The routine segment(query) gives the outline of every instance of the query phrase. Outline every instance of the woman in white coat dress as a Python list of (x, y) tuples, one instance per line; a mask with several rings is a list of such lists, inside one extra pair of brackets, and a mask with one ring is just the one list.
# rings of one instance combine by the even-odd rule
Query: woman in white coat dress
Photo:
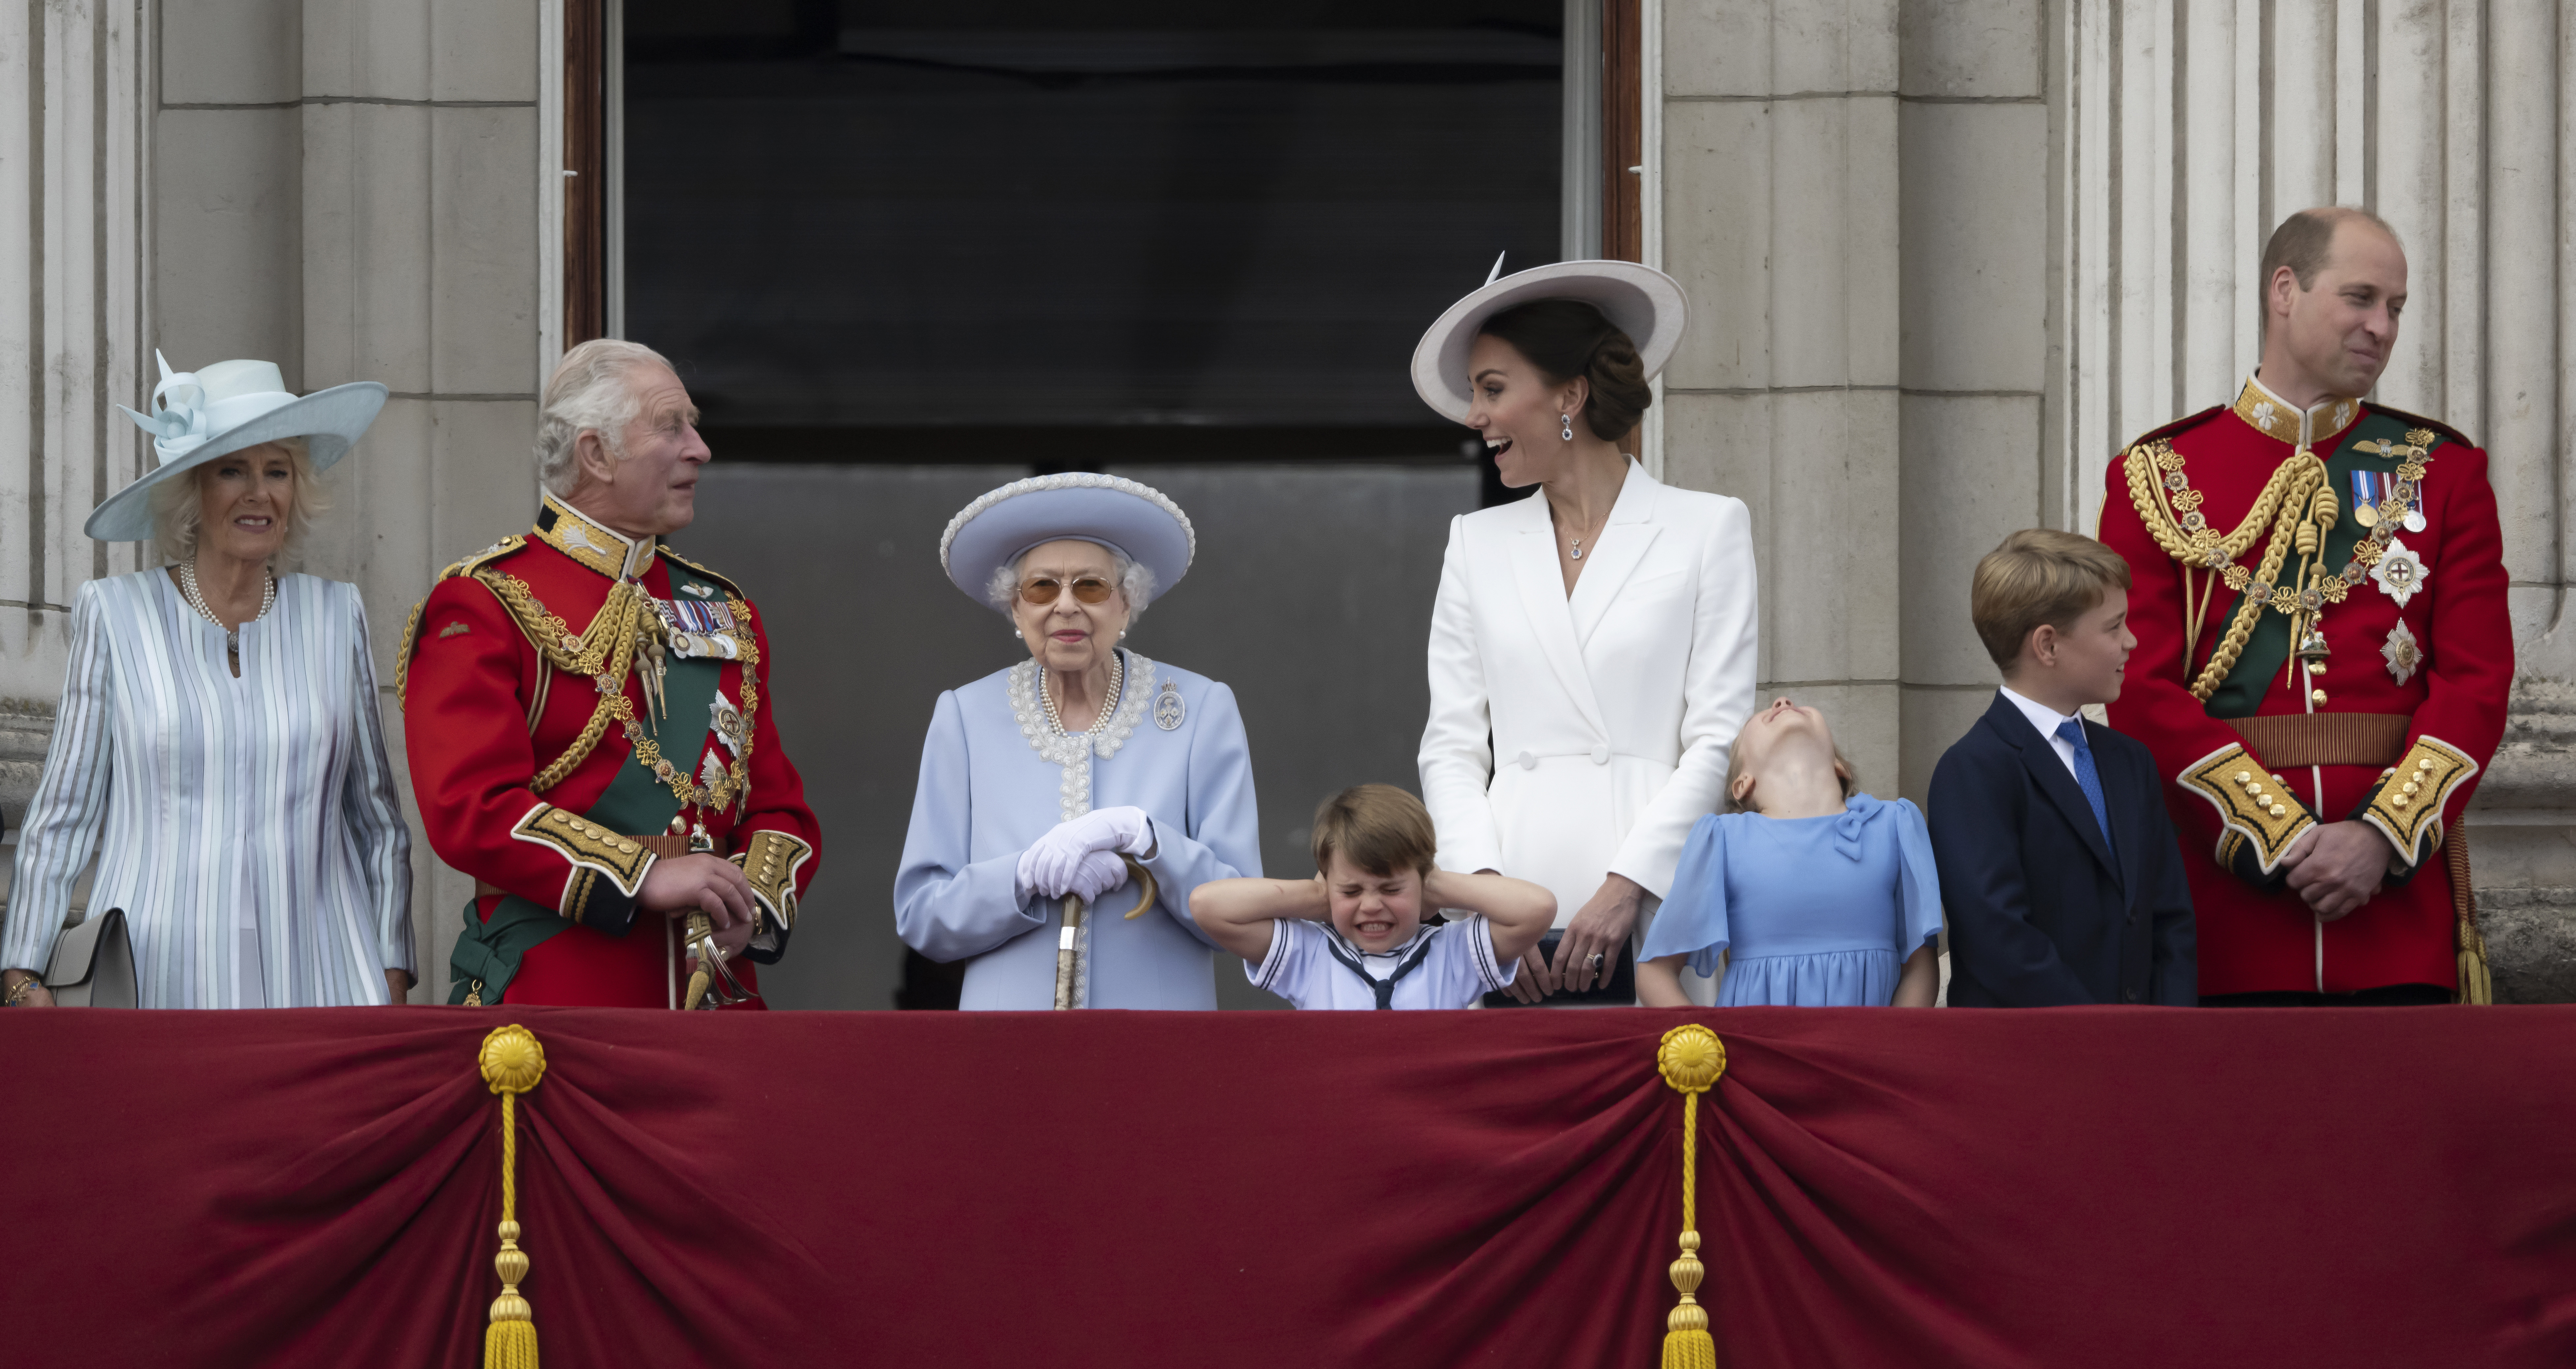
[(1432, 705), (1419, 759), (1424, 798), (1436, 824), (1443, 869), (1493, 871), (1543, 884), (1557, 896), (1560, 932), (1553, 957), (1527, 952), (1514, 997), (1596, 993), (1613, 979), (1652, 905), (1665, 894), (1689, 830), (1718, 805), (1731, 743), (1754, 703), (1758, 593), (1748, 511), (1739, 499), (1663, 486), (1617, 446), (1652, 400), (1648, 384), (1681, 336), (1685, 298), (1670, 277), (1630, 262), (1559, 262), (1493, 281), (1453, 306), (1425, 336), (1413, 362), (1416, 386), (1433, 408), (1480, 431), (1507, 487), (1540, 487), (1535, 496), (1453, 519), (1427, 652)]

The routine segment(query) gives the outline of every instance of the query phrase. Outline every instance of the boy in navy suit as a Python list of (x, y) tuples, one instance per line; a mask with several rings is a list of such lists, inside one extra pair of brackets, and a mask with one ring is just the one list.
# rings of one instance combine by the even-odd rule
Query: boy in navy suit
[(1964, 1007), (2136, 1004), (2192, 1005), (2197, 993), (2194, 923), (2185, 871), (2150, 752), (2136, 740), (2080, 717), (2082, 707), (2117, 699), (2128, 654), (2136, 644), (2125, 625), (2130, 574), (2125, 559), (2092, 538), (2036, 528), (2014, 533), (1977, 565), (1972, 593), (1972, 621), (2005, 680), (1991, 707), (1941, 759), (1932, 778), (1927, 814), (1949, 925), (1952, 972), (1948, 1003)]

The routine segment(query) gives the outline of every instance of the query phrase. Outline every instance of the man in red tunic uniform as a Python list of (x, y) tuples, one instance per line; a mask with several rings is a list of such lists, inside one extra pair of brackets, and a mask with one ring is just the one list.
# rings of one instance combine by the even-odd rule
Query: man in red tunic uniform
[(2140, 641), (2111, 723), (2148, 744), (2171, 783), (2167, 802), (2185, 845), (2200, 934), (2199, 973), (2204, 1004), (2485, 1002), (2485, 965), (2468, 894), (2460, 816), (2501, 737), (2514, 661), (2499, 524), (2484, 453), (2449, 427), (2361, 400), (2387, 366), (2407, 288), (2404, 250), (2384, 223), (2361, 211), (2324, 209), (2292, 215), (2265, 248), (2266, 312), (2262, 364), (2230, 407), (2214, 408), (2145, 435), (2112, 464), (2100, 536), (2133, 567), (2130, 627)]
[(411, 620), (399, 660), (411, 777), (429, 841), (442, 859), (479, 882), (452, 960), (452, 1002), (678, 1007), (697, 967), (686, 923), (699, 913), (718, 956), (703, 972), (711, 1003), (756, 993), (756, 972), (730, 958), (774, 963), (793, 931), (800, 895), (815, 873), (818, 829), (767, 708), (769, 643), (755, 609), (732, 583), (661, 548), (658, 538), (692, 521), (696, 479), (710, 453), (695, 429), (696, 411), (668, 362), (640, 345), (603, 339), (573, 349), (552, 376), (539, 420), (538, 477), (547, 492), (534, 528), (447, 568)]

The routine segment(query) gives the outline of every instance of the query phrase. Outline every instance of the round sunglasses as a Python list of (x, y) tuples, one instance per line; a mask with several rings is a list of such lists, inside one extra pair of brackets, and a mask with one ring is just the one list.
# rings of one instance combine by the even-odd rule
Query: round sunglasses
[[(1023, 582), (1019, 590), (1020, 598), (1032, 605), (1047, 605), (1055, 602), (1063, 591), (1064, 583), (1054, 576), (1037, 576)], [(1086, 575), (1073, 580), (1070, 586), (1074, 599), (1083, 604), (1101, 604), (1110, 597), (1115, 587), (1106, 578)]]

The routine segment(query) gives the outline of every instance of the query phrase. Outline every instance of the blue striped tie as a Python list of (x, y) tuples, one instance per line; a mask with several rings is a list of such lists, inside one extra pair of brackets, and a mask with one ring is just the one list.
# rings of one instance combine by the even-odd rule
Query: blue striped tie
[(2108, 822), (2106, 798), (2099, 778), (2097, 767), (2080, 720), (2071, 718), (2062, 720), (2055, 733), (2072, 744), (2075, 775), (2102, 832), (2107, 847), (2113, 846), (2112, 833)]

